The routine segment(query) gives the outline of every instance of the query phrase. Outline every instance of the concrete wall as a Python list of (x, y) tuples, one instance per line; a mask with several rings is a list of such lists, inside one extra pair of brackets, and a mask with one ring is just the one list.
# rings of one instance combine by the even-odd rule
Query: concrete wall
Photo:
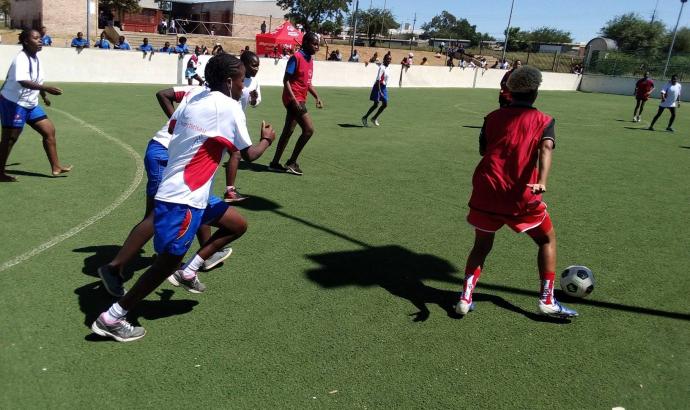
[[(616, 77), (596, 75), (584, 75), (580, 87), (580, 91), (605, 93), (623, 95), (628, 95), (632, 96), (634, 91), (636, 82), (640, 78), (624, 77)], [(661, 88), (665, 85), (667, 81), (653, 79), (655, 83), (655, 89), (651, 96), (654, 98), (659, 98)], [(690, 101), (690, 83), (682, 83), (682, 91), (681, 100), (686, 101)]]

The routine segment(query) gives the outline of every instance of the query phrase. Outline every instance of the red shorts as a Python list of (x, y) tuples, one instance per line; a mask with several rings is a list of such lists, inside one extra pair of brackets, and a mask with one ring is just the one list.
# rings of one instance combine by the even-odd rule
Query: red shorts
[(529, 211), (528, 213), (516, 216), (507, 216), (494, 214), (480, 211), (475, 209), (471, 209), (467, 217), (467, 221), (478, 230), (491, 233), (498, 231), (503, 225), (507, 225), (513, 230), (518, 233), (534, 230), (530, 234), (548, 233), (553, 227), (549, 214), (546, 210), (547, 206), (544, 202), (540, 202), (537, 206)]

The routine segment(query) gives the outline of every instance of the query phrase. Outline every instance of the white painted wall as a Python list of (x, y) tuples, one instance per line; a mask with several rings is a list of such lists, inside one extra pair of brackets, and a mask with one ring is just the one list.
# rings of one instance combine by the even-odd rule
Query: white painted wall
[[(636, 82), (640, 78), (624, 77), (616, 77), (596, 75), (584, 75), (581, 83), (580, 90), (587, 92), (594, 92), (633, 96)], [(682, 89), (681, 100), (686, 101), (690, 101), (690, 83), (682, 83)], [(659, 98), (660, 91), (667, 81), (657, 80), (653, 79), (655, 84), (655, 89), (651, 96), (654, 98)]]

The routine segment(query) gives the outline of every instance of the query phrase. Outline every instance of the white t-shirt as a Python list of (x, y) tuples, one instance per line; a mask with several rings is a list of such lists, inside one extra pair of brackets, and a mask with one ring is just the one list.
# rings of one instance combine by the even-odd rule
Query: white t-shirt
[(23, 50), (16, 55), (11, 64), (1, 93), (4, 98), (26, 108), (32, 108), (38, 105), (39, 90), (33, 90), (22, 87), (19, 81), (31, 81), (42, 85), (44, 81), (44, 69), (38, 56), (34, 57), (29, 57)]
[(387, 85), (390, 79), (390, 66), (386, 66), (382, 64), (381, 64), (378, 69), (376, 79), (375, 81), (379, 83), (384, 86), (388, 86)]
[(680, 81), (673, 85), (669, 82), (663, 87), (661, 92), (666, 95), (665, 99), (660, 103), (660, 107), (669, 108), (677, 106), (677, 102), (681, 94), (682, 88)]
[[(175, 103), (182, 104), (190, 98), (206, 89), (204, 86), (178, 86), (173, 88), (175, 95)], [(171, 134), (168, 132), (170, 121), (169, 119), (159, 131), (158, 130), (152, 139), (158, 142), (165, 147), (168, 148), (171, 137)]]
[(250, 100), (250, 92), (257, 91), (257, 95), (258, 94), (255, 107), (259, 105), (261, 101), (261, 92), (259, 83), (255, 77), (245, 77), (244, 82), (244, 87), (242, 96), (240, 100), (241, 105), (243, 110), (246, 110), (246, 108), (249, 104)]
[(168, 147), (169, 159), (155, 199), (172, 203), (183, 204), (200, 209), (206, 208), (214, 175), (226, 151), (242, 150), (252, 145), (246, 125), (246, 118), (239, 102), (217, 91), (204, 90), (181, 104), (170, 119), (175, 128)]

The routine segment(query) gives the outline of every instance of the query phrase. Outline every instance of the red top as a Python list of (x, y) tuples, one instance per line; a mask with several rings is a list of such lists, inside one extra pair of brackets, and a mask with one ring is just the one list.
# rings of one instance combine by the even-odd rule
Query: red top
[(638, 80), (636, 84), (636, 88), (637, 90), (636, 96), (642, 97), (648, 95), (654, 87), (654, 83), (651, 79), (647, 79), (643, 78), (639, 80)]
[(538, 183), (538, 153), (540, 144), (543, 139), (551, 139), (555, 141), (553, 118), (530, 106), (509, 106), (492, 112), (486, 117), (480, 136), (480, 149), (484, 149), (484, 155), (473, 174), (473, 190), (469, 203), (471, 208), (490, 213), (513, 216), (523, 214), (541, 201), (541, 194), (532, 194), (527, 184)]
[[(292, 56), (288, 62), (286, 69), (286, 72), (289, 76), (289, 84), (296, 98), (297, 102), (301, 103), (306, 102), (308, 90), (312, 83), (313, 69), (313, 58), (311, 55), (308, 60), (302, 49)], [(286, 105), (291, 101), (288, 90), (284, 88), (282, 97), (283, 103)]]

